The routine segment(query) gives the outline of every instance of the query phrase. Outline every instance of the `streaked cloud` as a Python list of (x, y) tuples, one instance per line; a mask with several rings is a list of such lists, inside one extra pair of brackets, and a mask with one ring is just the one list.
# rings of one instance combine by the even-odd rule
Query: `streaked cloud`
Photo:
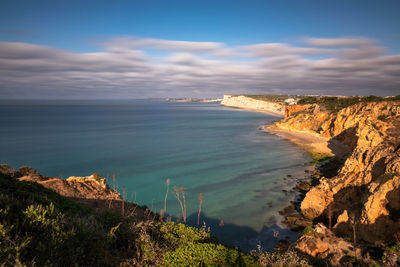
[(179, 51), (202, 52), (207, 52), (216, 50), (223, 47), (223, 44), (214, 42), (201, 42), (179, 41), (167, 40), (144, 38), (118, 37), (110, 40), (104, 43), (105, 47), (110, 50), (133, 49), (147, 49), (160, 50)]
[(129, 98), (203, 96), (219, 96), (223, 94), (248, 93), (258, 94), (266, 93), (361, 94), (395, 95), (400, 93), (400, 55), (386, 55), (383, 47), (378, 46), (376, 40), (364, 38), (340, 38), (334, 39), (310, 38), (303, 40), (302, 47), (284, 43), (264, 43), (233, 47), (226, 44), (214, 42), (194, 42), (126, 37), (117, 37), (102, 43), (99, 52), (87, 53), (78, 53), (40, 45), (21, 43), (0, 42), (0, 92), (2, 98)]
[(325, 46), (329, 47), (346, 46), (366, 46), (371, 45), (375, 43), (375, 40), (370, 39), (366, 38), (307, 38), (303, 41), (307, 44), (314, 46)]

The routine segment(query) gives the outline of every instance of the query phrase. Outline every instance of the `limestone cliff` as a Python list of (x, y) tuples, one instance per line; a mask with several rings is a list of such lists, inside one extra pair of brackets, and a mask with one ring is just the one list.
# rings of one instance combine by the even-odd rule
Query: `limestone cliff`
[(322, 177), (319, 184), (310, 190), (306, 195), (301, 205), (301, 211), (306, 218), (326, 220), (331, 217), (333, 229), (339, 236), (353, 236), (354, 225), (356, 225), (356, 238), (361, 241), (370, 242), (380, 241), (389, 242), (394, 241), (394, 234), (400, 233), (400, 102), (393, 101), (389, 102), (380, 102), (360, 103), (343, 109), (336, 113), (325, 112), (318, 104), (299, 106), (287, 106), (284, 119), (275, 125), (279, 128), (293, 131), (307, 131), (316, 135), (330, 138), (329, 145), (335, 154), (335, 142), (339, 142), (347, 148), (346, 153), (340, 155), (342, 165), (338, 166), (337, 174), (329, 178)]
[(282, 116), (284, 115), (285, 106), (283, 103), (271, 102), (268, 101), (255, 99), (247, 96), (239, 95), (238, 96), (232, 95), (224, 95), (221, 105), (225, 106), (245, 109), (258, 111), (262, 111), (271, 113)]

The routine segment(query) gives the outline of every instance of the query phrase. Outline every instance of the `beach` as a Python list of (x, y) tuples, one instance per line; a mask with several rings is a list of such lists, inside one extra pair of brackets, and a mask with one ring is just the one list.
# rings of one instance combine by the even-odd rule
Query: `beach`
[(277, 127), (273, 124), (263, 126), (263, 130), (270, 133), (274, 134), (280, 137), (290, 141), (295, 144), (301, 147), (307, 151), (311, 153), (324, 153), (333, 155), (332, 150), (328, 146), (329, 138), (324, 138), (308, 132), (287, 130), (281, 129)]
[(264, 109), (254, 108), (242, 107), (230, 106), (222, 104), (221, 105), (221, 106), (229, 108), (240, 109), (248, 111), (260, 112), (265, 113), (269, 115), (271, 115), (283, 118), (284, 116), (284, 112), (278, 111), (276, 111), (272, 109)]

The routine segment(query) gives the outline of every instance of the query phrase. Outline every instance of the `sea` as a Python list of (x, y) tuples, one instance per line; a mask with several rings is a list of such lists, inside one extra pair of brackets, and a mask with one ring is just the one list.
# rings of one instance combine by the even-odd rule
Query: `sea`
[[(97, 172), (112, 184), (112, 177), (116, 176), (116, 185), (119, 192), (126, 191), (126, 198), (157, 212), (164, 208), (164, 201), (167, 196), (165, 217), (171, 217), (172, 221), (183, 221), (182, 212), (173, 187), (184, 190), (188, 225), (206, 228), (222, 242), (249, 251), (260, 247), (265, 250), (272, 250), (281, 238), (296, 239), (298, 233), (288, 230), (281, 222), (283, 217), (278, 213), (293, 200), (298, 193), (291, 191), (297, 180), (306, 178), (305, 166), (311, 159), (305, 151), (286, 140), (263, 131), (261, 126), (282, 119), (273, 115), (224, 107), (216, 103), (184, 103), (143, 100), (123, 100), (63, 101), (59, 100), (45, 101), (9, 101), (1, 100), (0, 105), (0, 163), (6, 163), (14, 167), (31, 166), (45, 176), (65, 178), (72, 176), (87, 176)], [(201, 193), (202, 203), (199, 224), (197, 222)]]

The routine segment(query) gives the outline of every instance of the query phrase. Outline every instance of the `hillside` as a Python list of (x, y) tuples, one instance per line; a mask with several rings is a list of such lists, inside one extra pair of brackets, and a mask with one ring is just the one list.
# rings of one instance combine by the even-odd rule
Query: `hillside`
[(239, 249), (226, 246), (218, 242), (210, 233), (206, 224), (199, 228), (189, 227), (181, 223), (176, 223), (153, 213), (149, 209), (125, 201), (117, 192), (109, 188), (105, 180), (97, 175), (86, 177), (72, 177), (66, 180), (44, 177), (30, 167), (22, 167), (17, 171), (3, 163), (0, 167), (0, 261), (3, 266), (201, 266), (309, 266), (307, 259), (303, 259), (292, 250), (280, 253), (257, 252), (243, 253)]

